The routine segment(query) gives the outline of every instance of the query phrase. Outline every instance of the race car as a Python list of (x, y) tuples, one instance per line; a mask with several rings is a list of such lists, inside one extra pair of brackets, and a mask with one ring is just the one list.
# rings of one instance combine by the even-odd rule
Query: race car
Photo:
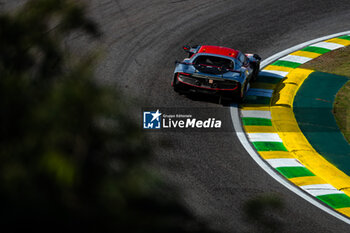
[(196, 92), (215, 95), (225, 98), (234, 99), (241, 101), (244, 97), (248, 90), (251, 82), (256, 78), (259, 72), (261, 57), (256, 54), (245, 54), (237, 50), (225, 47), (208, 45), (188, 46), (187, 45), (182, 48), (190, 55), (182, 61), (175, 61), (176, 65), (172, 82), (172, 86), (176, 92)]

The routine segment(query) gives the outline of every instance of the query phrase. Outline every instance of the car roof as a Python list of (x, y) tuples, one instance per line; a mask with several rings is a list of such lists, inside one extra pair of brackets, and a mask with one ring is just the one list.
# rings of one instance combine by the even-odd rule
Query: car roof
[(205, 53), (221, 55), (230, 57), (237, 58), (237, 57), (240, 51), (229, 48), (220, 46), (204, 45), (203, 46), (202, 45), (197, 53)]

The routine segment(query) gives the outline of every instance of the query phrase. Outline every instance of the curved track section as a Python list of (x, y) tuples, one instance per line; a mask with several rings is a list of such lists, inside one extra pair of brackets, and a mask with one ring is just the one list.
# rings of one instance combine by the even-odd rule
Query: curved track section
[[(269, 0), (233, 1), (223, 0), (147, 0), (89, 0), (91, 14), (100, 24), (105, 35), (103, 41), (107, 51), (106, 57), (98, 67), (97, 75), (101, 81), (117, 87), (143, 100), (143, 106), (180, 107), (220, 107), (229, 114), (229, 109), (212, 102), (194, 101), (173, 92), (170, 85), (175, 60), (184, 56), (181, 46), (185, 44), (211, 44), (237, 48), (245, 52), (256, 52), (264, 58), (300, 43), (325, 35), (347, 30), (350, 19), (350, 5), (347, 0), (321, 0), (307, 1), (301, 0), (289, 1)], [(186, 204), (199, 216), (209, 220), (214, 228), (227, 232), (251, 231), (242, 218), (241, 207), (245, 201), (260, 194), (273, 193), (280, 195), (285, 201), (285, 209), (282, 214), (286, 227), (284, 232), (338, 232), (348, 232), (348, 225), (321, 211), (284, 187), (268, 175), (253, 161), (239, 142), (232, 126), (227, 133), (159, 133), (150, 136), (155, 139), (164, 138), (175, 144), (171, 149), (158, 148), (156, 164), (166, 178), (180, 187)], [(79, 47), (87, 45), (87, 38), (72, 38), (72, 45)]]
[[(290, 48), (264, 60), (261, 65), (263, 69), (260, 74), (262, 76), (268, 74), (272, 75), (267, 80), (275, 79), (277, 81), (285, 78), (273, 88), (278, 92), (273, 93), (270, 103), (263, 106), (253, 102), (259, 100), (258, 95), (242, 106), (241, 114), (246, 135), (245, 136), (238, 115), (236, 106), (231, 106), (231, 115), (236, 133), (242, 144), (254, 160), (269, 174), (283, 185), (301, 197), (333, 216), (349, 224), (350, 220), (339, 213), (348, 215), (349, 197), (342, 190), (346, 191), (349, 179), (346, 175), (331, 164), (327, 163), (312, 147), (299, 129), (298, 123), (294, 116), (293, 106), (294, 98), (300, 88), (311, 73), (320, 75), (311, 70), (273, 65), (288, 58), (302, 62), (306, 62), (323, 54), (317, 53), (309, 53), (299, 50), (303, 48), (326, 52), (328, 51), (315, 47), (315, 45), (331, 46), (335, 49), (349, 45), (350, 41), (339, 38), (348, 38), (349, 31), (315, 39)], [(335, 96), (340, 84), (335, 88), (334, 92), (329, 93), (328, 87), (334, 84), (334, 76), (331, 76), (327, 87), (327, 79), (322, 79), (324, 88), (324, 92), (331, 96)], [(278, 147), (266, 149), (257, 147), (256, 141), (269, 141), (269, 136), (271, 145), (281, 145)], [(308, 91), (313, 91), (319, 80), (308, 86)], [(342, 85), (348, 79), (344, 77), (343, 81), (337, 77)], [(284, 64), (288, 65), (299, 66), (297, 62)], [(313, 199), (307, 196), (305, 192), (318, 198)], [(297, 189), (290, 184), (293, 183), (302, 189)], [(261, 118), (268, 122), (272, 125), (261, 122)], [(325, 204), (329, 206), (322, 205), (317, 199), (321, 200)], [(268, 167), (265, 163), (270, 164), (275, 170)], [(257, 138), (258, 135), (266, 135), (262, 138)], [(299, 56), (302, 54), (313, 58)], [(283, 73), (284, 77), (276, 75)], [(281, 142), (275, 142), (276, 137)], [(325, 181), (318, 176), (325, 177)], [(284, 182), (287, 178), (291, 182)], [(330, 206), (334, 208), (339, 212), (334, 211)], [(329, 184), (335, 184), (337, 188)], [(305, 92), (304, 97), (309, 95)], [(274, 69), (281, 69), (285, 72)], [(298, 101), (304, 103), (302, 99)], [(313, 123), (313, 127), (318, 124)], [(333, 201), (323, 201), (328, 199)], [(259, 84), (263, 86), (264, 82)]]

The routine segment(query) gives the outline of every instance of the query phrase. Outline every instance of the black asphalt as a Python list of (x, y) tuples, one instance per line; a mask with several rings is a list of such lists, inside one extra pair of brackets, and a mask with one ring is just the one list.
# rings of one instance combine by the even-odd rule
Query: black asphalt
[[(346, 1), (286, 1), (270, 0), (232, 1), (194, 0), (190, 1), (172, 0), (91, 0), (90, 10), (101, 26), (105, 34), (104, 43), (108, 52), (97, 72), (98, 78), (139, 98), (142, 102), (141, 106), (158, 107), (223, 107), (218, 104), (192, 100), (173, 92), (170, 83), (174, 66), (174, 60), (184, 58), (184, 53), (180, 47), (184, 44), (206, 44), (221, 45), (236, 48), (246, 52), (258, 53), (264, 58), (289, 47), (321, 36), (347, 30), (350, 20), (350, 3)], [(157, 163), (168, 180), (179, 186), (186, 203), (196, 214), (211, 221), (215, 228), (228, 232), (250, 231), (243, 219), (241, 207), (245, 201), (257, 195), (273, 193), (281, 196), (285, 202), (284, 220), (287, 228), (285, 232), (350, 232), (350, 226), (321, 211), (289, 191), (266, 174), (249, 156), (239, 142), (232, 128), (232, 133), (167, 133), (150, 135), (154, 140), (165, 139), (172, 141), (175, 146), (171, 149), (157, 149)]]
[[(185, 54), (180, 47), (184, 44), (208, 44), (232, 47), (245, 52), (257, 53), (263, 58), (300, 43), (322, 36), (342, 31), (349, 30), (350, 14), (350, 2), (346, 0), (313, 0), (309, 1), (301, 0), (285, 1), (275, 0), (117, 0), (86, 0), (90, 5), (89, 10), (91, 14), (100, 24), (104, 33), (103, 46), (106, 52), (104, 57), (97, 69), (97, 78), (103, 82), (121, 89), (139, 99), (140, 106), (157, 107), (218, 107), (229, 113), (229, 109), (215, 103), (202, 101), (195, 101), (175, 93), (170, 85), (175, 60), (183, 58)], [(249, 228), (242, 218), (242, 205), (246, 200), (261, 194), (276, 194), (281, 196), (285, 202), (285, 210), (282, 214), (286, 227), (285, 232), (306, 232), (311, 233), (350, 232), (350, 226), (321, 211), (285, 188), (268, 175), (254, 162), (241, 145), (234, 132), (232, 124), (228, 124), (232, 132), (200, 133), (189, 133), (169, 132), (149, 134), (157, 143), (160, 138), (171, 141), (175, 146), (167, 149), (161, 148), (156, 149), (157, 158), (156, 165), (165, 177), (180, 188), (184, 201), (195, 214), (209, 220), (214, 228), (227, 232), (249, 232)], [(81, 48), (89, 46), (89, 42), (78, 35), (71, 40), (71, 45)], [(130, 100), (130, 105), (135, 105), (138, 101)], [(135, 118), (141, 119), (141, 107), (139, 113)]]

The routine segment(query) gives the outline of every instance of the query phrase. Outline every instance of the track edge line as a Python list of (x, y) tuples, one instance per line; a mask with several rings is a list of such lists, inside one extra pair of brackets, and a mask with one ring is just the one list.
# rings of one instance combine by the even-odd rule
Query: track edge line
[[(266, 161), (261, 158), (257, 153), (248, 140), (241, 123), (239, 115), (239, 109), (236, 103), (230, 106), (230, 113), (232, 122), (237, 136), (239, 140), (245, 149), (254, 161), (266, 172), (277, 181), (284, 186), (305, 200), (322, 210), (336, 218), (350, 225), (350, 219), (344, 216), (338, 212), (325, 205), (318, 202), (315, 198), (303, 191), (293, 184), (288, 182), (284, 177), (282, 177), (274, 170), (268, 165)], [(271, 63), (288, 54), (298, 50), (311, 44), (326, 40), (347, 34), (350, 34), (350, 31), (345, 31), (317, 38), (294, 46), (284, 50), (269, 57), (261, 62), (261, 68), (265, 67)]]

